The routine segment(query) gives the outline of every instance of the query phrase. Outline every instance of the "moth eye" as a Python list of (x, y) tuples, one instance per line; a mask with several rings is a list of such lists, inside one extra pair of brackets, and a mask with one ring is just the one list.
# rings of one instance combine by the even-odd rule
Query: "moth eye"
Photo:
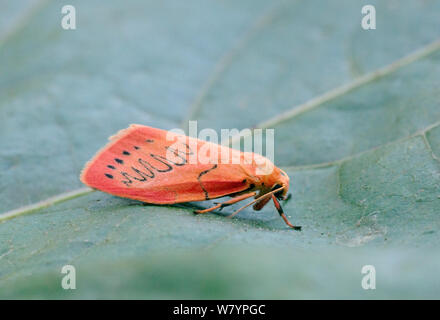
[(272, 189), (273, 190), (274, 190), (278, 189), (282, 187), (282, 185), (278, 184), (277, 184), (273, 186)]
[[(282, 196), (283, 190), (279, 190), (281, 191), (276, 192), (274, 195), (279, 198), (280, 197)], [(272, 189), (272, 191), (283, 187), (282, 185), (278, 184), (276, 184)]]

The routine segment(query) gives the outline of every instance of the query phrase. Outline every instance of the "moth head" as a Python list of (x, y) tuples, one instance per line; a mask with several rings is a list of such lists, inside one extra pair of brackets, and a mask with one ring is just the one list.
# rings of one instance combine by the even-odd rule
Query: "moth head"
[(290, 180), (288, 176), (283, 170), (279, 169), (279, 174), (275, 183), (272, 188), (272, 191), (282, 188), (282, 189), (274, 194), (278, 199), (280, 199), (285, 198), (288, 192), (289, 188), (289, 182)]

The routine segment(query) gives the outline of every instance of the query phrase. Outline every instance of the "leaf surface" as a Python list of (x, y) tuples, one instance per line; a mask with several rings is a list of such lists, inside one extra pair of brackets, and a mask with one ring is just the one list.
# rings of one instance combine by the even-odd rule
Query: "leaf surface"
[[(22, 7), (12, 5), (1, 15), (16, 17), (1, 23), (0, 52), (0, 214), (15, 209), (29, 213), (7, 220), (0, 217), (0, 297), (106, 298), (438, 298), (439, 233), (440, 223), (440, 47), (439, 40), (440, 3), (436, 1), (373, 1), (377, 12), (377, 30), (364, 31), (360, 26), (362, 1), (347, 1), (337, 4), (326, 1), (190, 1), (109, 1), (104, 8), (99, 1), (72, 1), (78, 13), (77, 30), (64, 31), (60, 26), (61, 6), (55, 1), (23, 3)], [(217, 214), (194, 216), (191, 211), (210, 202), (168, 206), (146, 205), (96, 192), (63, 199), (62, 193), (82, 188), (78, 175), (85, 162), (106, 142), (107, 137), (133, 122), (168, 129), (184, 126), (188, 119), (197, 120), (199, 128), (275, 127), (275, 163), (284, 168), (291, 178), (292, 199), (283, 206), (293, 222), (303, 226), (302, 233), (288, 230), (271, 205), (260, 212), (246, 210), (233, 220), (224, 217), (239, 205)], [(78, 270), (78, 289), (73, 293), (60, 287), (62, 265), (73, 264)], [(362, 265), (376, 265), (381, 290), (361, 290)], [(60, 194), (63, 201), (43, 208), (43, 203), (30, 210), (23, 207)]]

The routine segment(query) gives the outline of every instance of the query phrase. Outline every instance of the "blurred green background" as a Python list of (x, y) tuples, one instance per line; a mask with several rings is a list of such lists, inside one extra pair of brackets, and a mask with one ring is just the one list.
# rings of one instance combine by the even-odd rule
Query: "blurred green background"
[[(440, 2), (436, 0), (378, 1), (262, 1), (258, 0), (118, 1), (1, 1), (0, 17), (0, 214), (83, 187), (78, 178), (83, 165), (107, 141), (107, 137), (134, 122), (164, 129), (184, 127), (188, 120), (198, 120), (199, 129), (263, 127), (275, 128), (275, 163), (290, 174), (292, 198), (284, 207), (293, 222), (304, 227), (302, 232), (289, 231), (271, 205), (260, 212), (246, 211), (231, 220), (224, 217), (238, 206), (217, 214), (193, 216), (195, 205), (155, 206), (94, 192), (6, 220), (0, 216), (0, 298), (218, 298), (265, 299), (326, 298), (384, 299), (389, 298), (439, 298), (440, 234)], [(377, 30), (361, 29), (361, 7), (368, 3), (376, 6)], [(77, 290), (61, 289), (61, 267), (67, 264), (76, 266)], [(377, 273), (376, 290), (362, 290), (361, 267), (374, 264)], [(77, 30), (61, 29), (61, 7), (68, 4), (75, 6)]]

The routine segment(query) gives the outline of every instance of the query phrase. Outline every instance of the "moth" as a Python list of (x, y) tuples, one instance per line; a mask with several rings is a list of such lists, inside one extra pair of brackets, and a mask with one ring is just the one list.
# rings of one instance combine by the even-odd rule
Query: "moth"
[(252, 204), (254, 210), (261, 210), (271, 199), (281, 217), (288, 226), (296, 230), (301, 230), (301, 226), (294, 226), (288, 221), (279, 201), (288, 199), (289, 177), (285, 172), (277, 167), (268, 159), (255, 153), (245, 152), (172, 132), (142, 125), (132, 125), (109, 138), (110, 142), (87, 163), (80, 176), (81, 181), (92, 188), (117, 196), (154, 204), (172, 204), (210, 200), (228, 196), (230, 199), (203, 210), (196, 210), (195, 213), (200, 214), (218, 210), (249, 198), (255, 199), (228, 216), (233, 216)]

